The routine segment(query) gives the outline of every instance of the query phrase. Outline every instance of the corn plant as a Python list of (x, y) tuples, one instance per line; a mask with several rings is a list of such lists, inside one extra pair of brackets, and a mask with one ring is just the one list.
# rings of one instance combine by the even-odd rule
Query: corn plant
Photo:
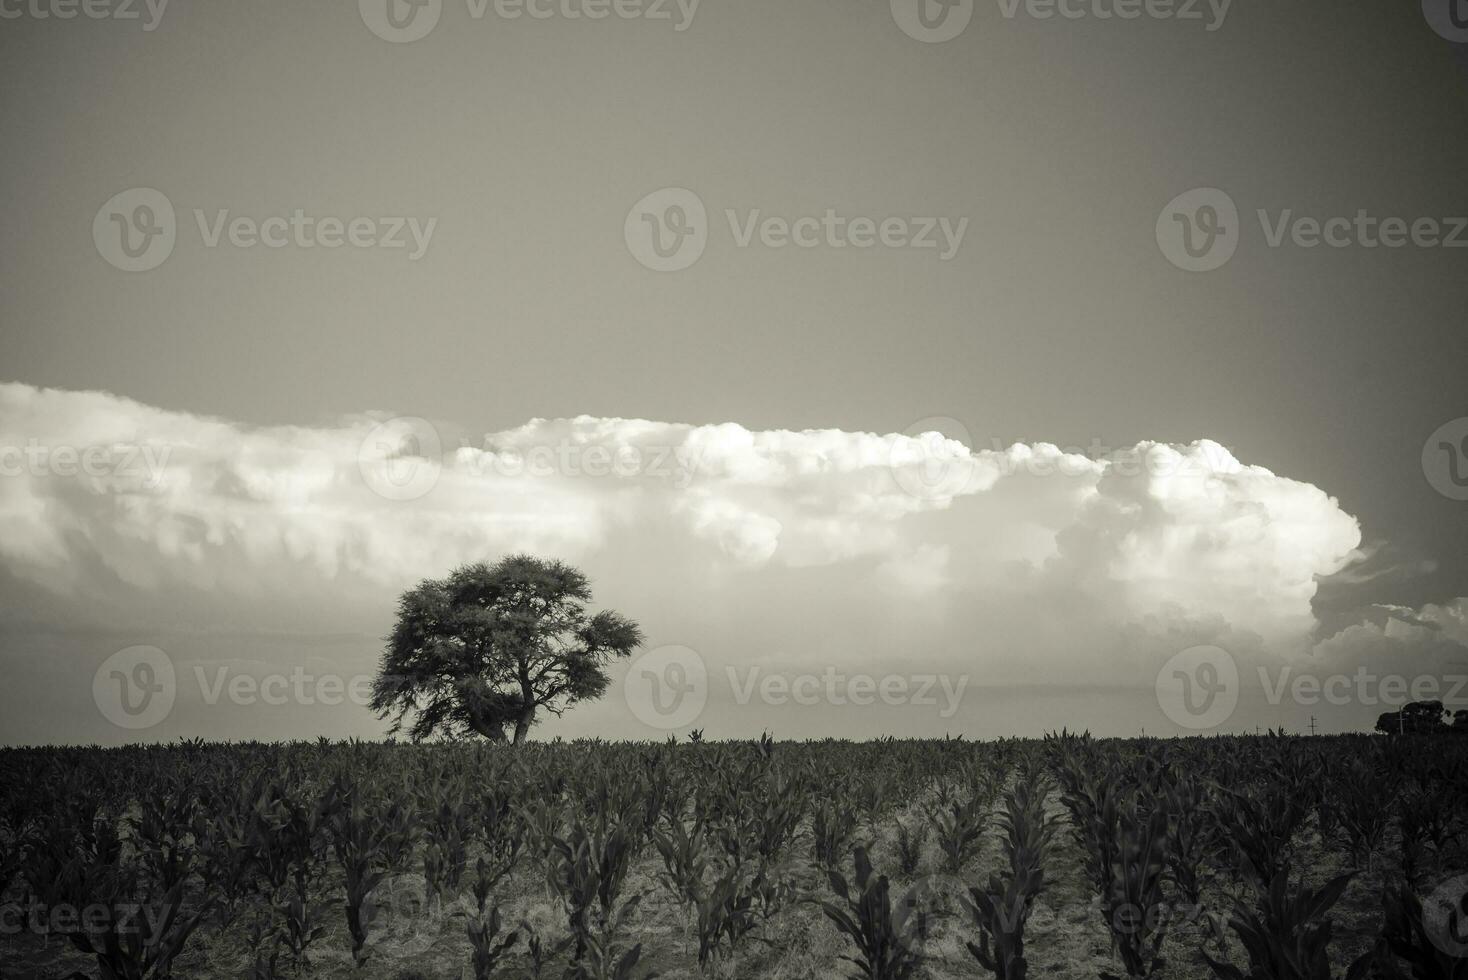
[(428, 901), (440, 904), (446, 894), (455, 895), (468, 865), (468, 846), (473, 833), (473, 809), (455, 780), (447, 779), (440, 773), (430, 773), (428, 778), (418, 791), (418, 810), (426, 815), (423, 821), (424, 841), (422, 861)]
[(795, 777), (768, 771), (758, 786), (753, 807), (752, 849), (759, 861), (766, 865), (779, 859), (794, 837), (804, 815), (808, 795), (802, 781)]
[(563, 941), (547, 946), (542, 938), (528, 921), (521, 920), (520, 931), (526, 934), (526, 953), (529, 964), (529, 976), (538, 979), (544, 976), (551, 961), (568, 947), (571, 940), (568, 936)]
[(814, 808), (811, 819), (812, 855), (817, 866), (824, 869), (837, 868), (844, 858), (857, 825), (857, 817), (853, 809), (842, 801), (824, 800)]
[(1083, 771), (1074, 756), (1064, 756), (1055, 768), (1061, 784), (1061, 801), (1069, 813), (1073, 836), (1085, 856), (1085, 867), (1095, 892), (1104, 899), (1112, 890), (1118, 834), (1119, 814), (1116, 783), (1120, 780), (1114, 770), (1097, 771), (1098, 763)]
[(875, 876), (865, 847), (858, 845), (854, 851), (854, 880), (850, 885), (838, 870), (829, 869), (827, 873), (831, 890), (841, 899), (841, 903), (822, 902), (823, 912), (856, 947), (856, 956), (844, 955), (842, 959), (855, 965), (857, 969), (852, 976), (860, 980), (904, 980), (915, 975), (920, 959), (910, 931), (899, 928), (893, 914), (888, 879), (885, 875)]
[(1294, 840), (1308, 813), (1304, 801), (1287, 797), (1276, 787), (1265, 786), (1256, 794), (1221, 786), (1215, 802), (1220, 845), (1232, 852), (1233, 865), (1238, 877), (1260, 891), (1266, 891), (1275, 879), (1287, 870), (1295, 845)]
[(975, 793), (965, 798), (950, 798), (940, 803), (935, 811), (929, 815), (937, 845), (943, 857), (943, 870), (955, 875), (979, 852), (984, 828), (985, 806), (980, 794)]
[[(26, 848), (31, 836), (35, 801), (27, 795), (16, 794), (7, 796), (0, 795), (0, 895), (5, 894), (24, 866)], [(0, 765), (0, 780), (6, 779), (9, 773)]]
[[(1248, 958), (1248, 970), (1214, 959), (1204, 953), (1205, 960), (1219, 980), (1334, 980), (1328, 956), (1332, 927), (1326, 915), (1343, 893), (1353, 875), (1348, 873), (1331, 880), (1318, 889), (1289, 888), (1287, 871), (1281, 870), (1271, 881), (1255, 907), (1242, 902), (1237, 904), (1229, 920), (1229, 927), (1242, 942)], [(1358, 965), (1347, 976), (1354, 978), (1364, 968)]]
[(1172, 781), (1163, 791), (1166, 796), (1162, 803), (1169, 815), (1166, 857), (1170, 878), (1179, 898), (1196, 909), (1202, 904), (1202, 881), (1204, 861), (1210, 846), (1211, 819), (1209, 813), (1210, 796), (1198, 780), (1189, 776)]
[(1373, 856), (1380, 848), (1391, 818), (1391, 809), (1382, 803), (1395, 797), (1395, 779), (1369, 762), (1354, 761), (1340, 771), (1331, 785), (1328, 798), (1335, 812), (1336, 823), (1346, 838), (1351, 864), (1354, 868), (1369, 867)]
[(662, 860), (664, 869), (657, 877), (683, 911), (685, 948), (687, 943), (691, 916), (696, 907), (709, 863), (703, 853), (705, 845), (703, 824), (695, 819), (691, 830), (680, 820), (672, 820), (666, 834), (654, 828), (650, 837)]
[(475, 910), (469, 917), (466, 926), (467, 937), (472, 948), (471, 963), (475, 980), (490, 980), (503, 956), (519, 939), (519, 931), (512, 931), (501, 939), (502, 923), (500, 910), (492, 899), (492, 890), (498, 880), (495, 867), (481, 857), (476, 865), (476, 873), (472, 888)]
[(513, 931), (506, 937), (501, 939), (500, 934), (502, 927), (500, 911), (497, 906), (491, 906), (488, 910), (468, 919), (466, 929), (472, 951), (471, 964), (475, 980), (489, 980), (494, 974), (500, 960), (507, 950), (518, 941), (518, 933)]
[(251, 980), (277, 980), (281, 941), (280, 934), (264, 918), (257, 918), (253, 924), (248, 939), (249, 948), (254, 951), (250, 976)]
[(61, 867), (54, 894), (65, 904), (90, 910), (86, 925), (66, 933), (74, 948), (94, 957), (103, 980), (170, 980), (174, 962), (209, 911), (212, 901), (206, 897), (186, 911), (184, 900), (185, 881), (179, 881), (166, 891), (147, 894), (145, 881), (123, 861), (123, 846), (111, 821), (99, 821), (93, 829), (89, 848), (78, 852)]
[(195, 796), (187, 790), (174, 786), (166, 793), (140, 799), (138, 816), (129, 818), (134, 844), (144, 869), (158, 889), (167, 892), (188, 879), (193, 869), (197, 841), (191, 832), (199, 808)]
[(290, 953), (293, 961), (297, 966), (309, 965), (308, 948), (325, 934), (324, 926), (319, 925), (309, 900), (308, 885), (306, 879), (295, 879), (291, 892), (277, 905), (283, 927), (279, 934), (280, 941)]
[(929, 837), (932, 824), (922, 820), (907, 822), (897, 819), (896, 824), (896, 846), (899, 869), (904, 876), (910, 877), (917, 874), (921, 864), (923, 847)]
[(723, 956), (734, 957), (746, 935), (755, 927), (754, 897), (748, 887), (747, 875), (739, 868), (731, 864), (713, 876), (707, 886), (701, 887), (696, 902), (696, 928), (698, 939), (698, 962), (701, 968)]
[(248, 807), (219, 846), (241, 845), (245, 853), (251, 856), (267, 901), (273, 901), (292, 879), (308, 881), (319, 873), (323, 855), (324, 839), (321, 833), (322, 809), (308, 806), (282, 784), (260, 782), (251, 788)]
[(1024, 952), (1024, 931), (1034, 897), (1040, 890), (1043, 875), (1039, 869), (1028, 869), (1022, 873), (1006, 877), (992, 875), (986, 887), (971, 887), (963, 903), (980, 930), (979, 942), (967, 941), (966, 947), (975, 960), (998, 980), (1026, 980), (1028, 965)]
[(1057, 828), (1044, 812), (1047, 789), (1038, 775), (1027, 774), (1006, 797), (1004, 813), (1000, 819), (1005, 835), (1003, 846), (1008, 865), (1007, 873), (991, 875), (986, 888), (971, 887), (964, 904), (980, 929), (979, 941), (965, 943), (970, 954), (998, 980), (1025, 980), (1028, 967), (1024, 954), (1024, 932), (1034, 901), (1044, 886), (1044, 862)]
[(748, 891), (759, 919), (763, 935), (769, 921), (796, 899), (797, 886), (787, 867), (780, 864), (772, 864), (761, 861), (755, 868), (748, 886)]
[(238, 914), (240, 901), (255, 888), (265, 842), (254, 834), (252, 822), (254, 796), (252, 787), (236, 784), (231, 791), (202, 795), (199, 808), (193, 816), (192, 834), (197, 849), (198, 869), (206, 893), (216, 897), (216, 926), (221, 930), (226, 929)]
[(624, 958), (613, 954), (611, 941), (643, 897), (642, 893), (622, 896), (629, 868), (638, 846), (635, 831), (630, 823), (614, 821), (607, 825), (587, 826), (578, 820), (571, 825), (566, 837), (553, 836), (547, 869), (548, 881), (567, 911), (568, 924), (574, 940), (573, 962), (590, 971), (600, 980), (606, 970), (615, 968)]
[(649, 980), (659, 975), (639, 963), (643, 949), (640, 943), (619, 951), (602, 937), (592, 937), (582, 958), (576, 961), (567, 975), (569, 980)]
[[(1169, 929), (1163, 887), (1166, 871), (1168, 816), (1163, 808), (1155, 807), (1147, 814), (1132, 806), (1122, 811), (1117, 829), (1114, 865), (1110, 891), (1103, 897), (1103, 908), (1113, 943), (1129, 978), (1152, 978), (1165, 965), (1160, 952)], [(1120, 980), (1115, 975), (1102, 973), (1102, 980)]]
[(365, 793), (339, 776), (328, 790), (321, 806), (323, 820), (344, 877), (344, 910), (351, 939), (353, 961), (360, 968), (367, 960), (368, 921), (366, 914), (369, 895), (391, 874), (401, 869), (411, 851), (415, 830), (410, 813), (401, 802), (367, 798)]
[(527, 801), (516, 810), (516, 817), (523, 829), (523, 839), (528, 853), (543, 865), (550, 860), (553, 849), (553, 841), (560, 828), (561, 814), (557, 801), (543, 799)]
[(1455, 786), (1438, 772), (1434, 777), (1412, 779), (1398, 796), (1395, 811), (1395, 822), (1400, 843), (1400, 862), (1404, 878), (1409, 886), (1415, 886), (1421, 876), (1429, 848), (1433, 855), (1440, 857), (1452, 834), (1456, 800)]
[(470, 836), (479, 844), (481, 852), (476, 862), (476, 871), (479, 862), (484, 862), (494, 885), (512, 873), (527, 841), (534, 836), (534, 829), (527, 823), (524, 810), (516, 808), (509, 793), (502, 787), (491, 787), (481, 798), (478, 805), (479, 822)]

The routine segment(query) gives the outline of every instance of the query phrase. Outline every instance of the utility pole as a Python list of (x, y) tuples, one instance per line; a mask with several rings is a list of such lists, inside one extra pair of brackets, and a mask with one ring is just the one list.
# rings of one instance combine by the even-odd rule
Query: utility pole
[(1309, 722), (1310, 733), (1313, 737), (1316, 733), (1316, 725), (1315, 718), (1312, 713)]

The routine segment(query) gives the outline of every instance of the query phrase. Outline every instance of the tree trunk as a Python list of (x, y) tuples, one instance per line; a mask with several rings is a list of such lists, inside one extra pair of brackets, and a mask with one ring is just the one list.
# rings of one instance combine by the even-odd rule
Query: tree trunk
[(475, 732), (491, 742), (503, 743), (507, 740), (503, 724), (487, 721), (481, 719), (471, 719), (470, 723)]
[(513, 740), (513, 744), (518, 745), (522, 743), (527, 735), (535, 716), (536, 706), (532, 704), (524, 709), (516, 720)]

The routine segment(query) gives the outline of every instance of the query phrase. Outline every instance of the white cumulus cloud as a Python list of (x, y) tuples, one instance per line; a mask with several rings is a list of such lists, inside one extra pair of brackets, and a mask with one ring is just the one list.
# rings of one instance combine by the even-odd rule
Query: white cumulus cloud
[[(1175, 446), (1145, 443), (1098, 461), (1042, 444), (976, 452), (951, 439), (830, 430), (752, 431), (733, 423), (702, 426), (610, 418), (541, 419), (449, 447), (439, 437), (373, 449), (382, 416), (365, 414), (325, 426), (256, 427), (150, 407), (112, 394), (41, 389), (13, 383), (0, 386), (0, 560), (12, 576), (72, 595), (167, 592), (186, 604), (197, 593), (293, 598), (330, 605), (338, 598), (383, 593), (465, 561), (526, 549), (619, 569), (650, 586), (692, 568), (749, 575), (771, 567), (829, 570), (822, 580), (856, 592), (855, 603), (899, 602), (898, 595), (988, 591), (1030, 605), (1082, 595), (1118, 624), (1149, 621), (1223, 622), (1236, 631), (1297, 642), (1311, 632), (1315, 580), (1345, 568), (1361, 541), (1357, 522), (1321, 489), (1241, 462), (1214, 441)], [(437, 478), (406, 500), (376, 491), (365, 466), (412, 464)]]

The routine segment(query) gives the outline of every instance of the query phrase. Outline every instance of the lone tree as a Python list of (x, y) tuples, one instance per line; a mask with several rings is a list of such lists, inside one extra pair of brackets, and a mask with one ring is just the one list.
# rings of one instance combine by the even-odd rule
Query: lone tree
[(639, 626), (614, 611), (586, 612), (592, 594), (586, 576), (571, 565), (514, 554), (492, 565), (482, 562), (459, 567), (446, 578), (426, 580), (401, 596), (397, 620), (374, 682), (371, 706), (383, 718), (393, 713), (392, 733), (402, 732), (409, 714), (415, 715), (407, 732), (414, 742), (437, 734), (459, 737), (475, 734), (503, 742), (510, 727), (515, 745), (523, 742), (541, 707), (558, 716), (571, 704), (601, 696), (610, 683), (602, 667), (613, 658), (625, 658), (643, 642)]

